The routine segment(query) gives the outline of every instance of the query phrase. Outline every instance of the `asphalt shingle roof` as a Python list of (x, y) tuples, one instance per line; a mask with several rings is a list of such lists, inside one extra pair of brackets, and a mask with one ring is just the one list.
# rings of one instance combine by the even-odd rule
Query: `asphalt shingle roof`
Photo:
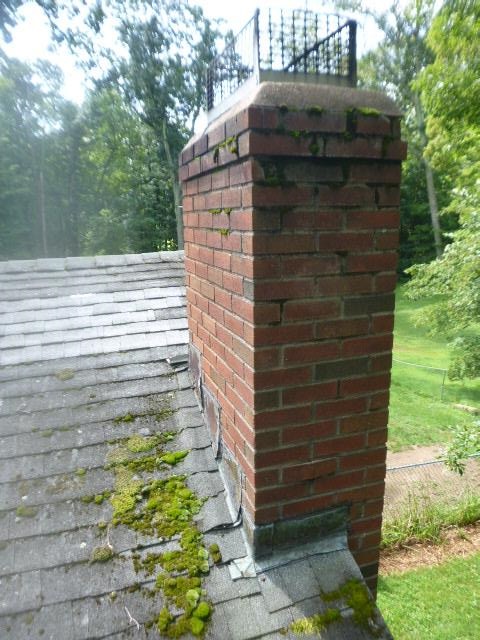
[[(104, 492), (114, 491), (115, 476), (108, 464), (113, 449), (133, 435), (165, 437), (164, 451), (190, 451), (175, 467), (175, 474), (186, 476), (186, 484), (205, 503), (194, 519), (206, 548), (217, 542), (223, 555), (220, 564), (212, 565), (203, 582), (207, 598), (214, 606), (205, 637), (221, 640), (297, 637), (289, 628), (294, 620), (323, 612), (329, 607), (319, 593), (333, 591), (352, 578), (361, 579), (341, 534), (297, 552), (295, 559), (281, 554), (262, 566), (258, 563), (251, 577), (232, 578), (235, 562), (248, 556), (241, 527), (232, 525), (233, 518), (225, 500), (224, 486), (182, 357), (188, 341), (181, 252), (0, 263), (0, 638), (7, 640), (83, 640), (89, 638), (158, 638), (156, 626), (149, 626), (165, 604), (161, 591), (152, 598), (145, 595), (155, 584), (156, 573), (136, 572), (132, 555), (160, 554), (178, 547), (177, 542), (121, 526), (110, 526), (112, 505)], [(342, 611), (342, 620), (329, 625), (321, 636), (327, 640), (372, 638), (370, 629), (354, 622), (346, 601), (336, 603)], [(113, 558), (105, 562), (92, 562), (92, 552), (99, 547), (113, 549)], [(162, 465), (147, 477), (162, 478), (169, 472)], [(379, 619), (378, 637), (389, 638)]]

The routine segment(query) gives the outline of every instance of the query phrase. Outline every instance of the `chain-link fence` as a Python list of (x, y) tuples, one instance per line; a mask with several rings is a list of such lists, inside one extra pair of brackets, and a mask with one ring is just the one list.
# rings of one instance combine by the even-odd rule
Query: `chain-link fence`
[(422, 365), (394, 358), (392, 366), (392, 381), (394, 385), (403, 387), (417, 394), (450, 403), (458, 403), (476, 406), (479, 402), (479, 390), (470, 382), (458, 380), (454, 381), (449, 378), (447, 369)]
[(448, 469), (443, 460), (436, 460), (387, 468), (384, 514), (385, 519), (393, 517), (402, 511), (411, 507), (412, 502), (416, 502), (418, 506), (425, 502), (432, 503), (454, 504), (465, 495), (480, 495), (480, 456), (472, 456), (467, 463), (465, 472), (462, 476)]

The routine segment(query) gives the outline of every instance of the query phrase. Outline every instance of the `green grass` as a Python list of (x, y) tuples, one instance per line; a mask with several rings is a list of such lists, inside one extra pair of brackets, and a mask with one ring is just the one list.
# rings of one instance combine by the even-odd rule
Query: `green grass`
[(379, 580), (378, 604), (395, 640), (475, 640), (479, 637), (480, 621), (480, 553), (464, 559), (454, 559), (438, 567), (425, 568), (383, 578)]
[(405, 501), (393, 514), (386, 513), (384, 519), (382, 527), (382, 548), (391, 548), (418, 542), (441, 543), (446, 530), (453, 527), (458, 528), (477, 522), (480, 518), (480, 493), (468, 489), (460, 495), (439, 497), (432, 493), (432, 488), (425, 486), (423, 493), (410, 492)]
[(389, 447), (394, 451), (408, 448), (412, 446), (445, 443), (450, 439), (451, 428), (457, 424), (466, 424), (472, 421), (471, 415), (452, 406), (457, 403), (480, 407), (480, 380), (451, 381), (446, 377), (442, 396), (443, 372), (419, 368), (395, 362), (399, 360), (415, 364), (447, 370), (450, 357), (447, 338), (429, 336), (426, 327), (415, 327), (415, 315), (427, 309), (432, 302), (428, 299), (414, 302), (407, 300), (400, 287), (397, 293), (395, 323), (394, 358), (391, 389)]

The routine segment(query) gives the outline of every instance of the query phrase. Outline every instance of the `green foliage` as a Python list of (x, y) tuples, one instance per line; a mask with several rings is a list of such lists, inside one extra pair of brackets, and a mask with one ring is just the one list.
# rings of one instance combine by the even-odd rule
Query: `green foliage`
[(399, 575), (393, 575), (380, 579), (377, 602), (395, 640), (411, 640), (415, 638), (423, 640), (477, 640), (480, 624), (480, 610), (478, 603), (480, 596), (480, 553), (471, 557), (454, 559), (440, 566), (415, 570)]
[(399, 506), (395, 514), (385, 516), (382, 528), (382, 548), (390, 548), (402, 546), (417, 542), (441, 543), (446, 530), (455, 527), (460, 527), (480, 521), (480, 494), (467, 490), (462, 495), (453, 497), (433, 495), (432, 486), (426, 485), (419, 491), (411, 490), (403, 504)]
[(453, 437), (446, 450), (446, 464), (451, 470), (463, 475), (465, 470), (468, 457), (476, 454), (480, 454), (480, 421), (476, 420), (472, 425), (457, 425), (453, 431)]
[(458, 216), (461, 226), (450, 234), (451, 243), (446, 249), (442, 257), (426, 265), (417, 265), (408, 270), (413, 277), (408, 289), (412, 299), (427, 295), (442, 295), (426, 319), (432, 332), (441, 332), (455, 339), (455, 354), (451, 369), (451, 377), (477, 377), (480, 373), (480, 349), (478, 336), (467, 334), (470, 327), (475, 335), (475, 325), (480, 315), (480, 193), (478, 187), (478, 176), (480, 172), (480, 88), (477, 81), (480, 71), (480, 6), (474, 2), (458, 3), (447, 2), (433, 22), (428, 35), (428, 42), (435, 56), (434, 60), (422, 73), (416, 83), (427, 111), (427, 128), (430, 139), (426, 152), (434, 166), (448, 175), (452, 184), (452, 198), (445, 210)]

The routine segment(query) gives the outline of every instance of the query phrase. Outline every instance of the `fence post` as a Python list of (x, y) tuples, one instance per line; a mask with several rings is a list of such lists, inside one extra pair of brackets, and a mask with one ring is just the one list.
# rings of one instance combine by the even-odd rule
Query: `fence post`
[(348, 72), (350, 83), (352, 87), (356, 87), (357, 83), (357, 71), (356, 48), (356, 43), (357, 23), (353, 20), (348, 20), (349, 30), (349, 47)]

